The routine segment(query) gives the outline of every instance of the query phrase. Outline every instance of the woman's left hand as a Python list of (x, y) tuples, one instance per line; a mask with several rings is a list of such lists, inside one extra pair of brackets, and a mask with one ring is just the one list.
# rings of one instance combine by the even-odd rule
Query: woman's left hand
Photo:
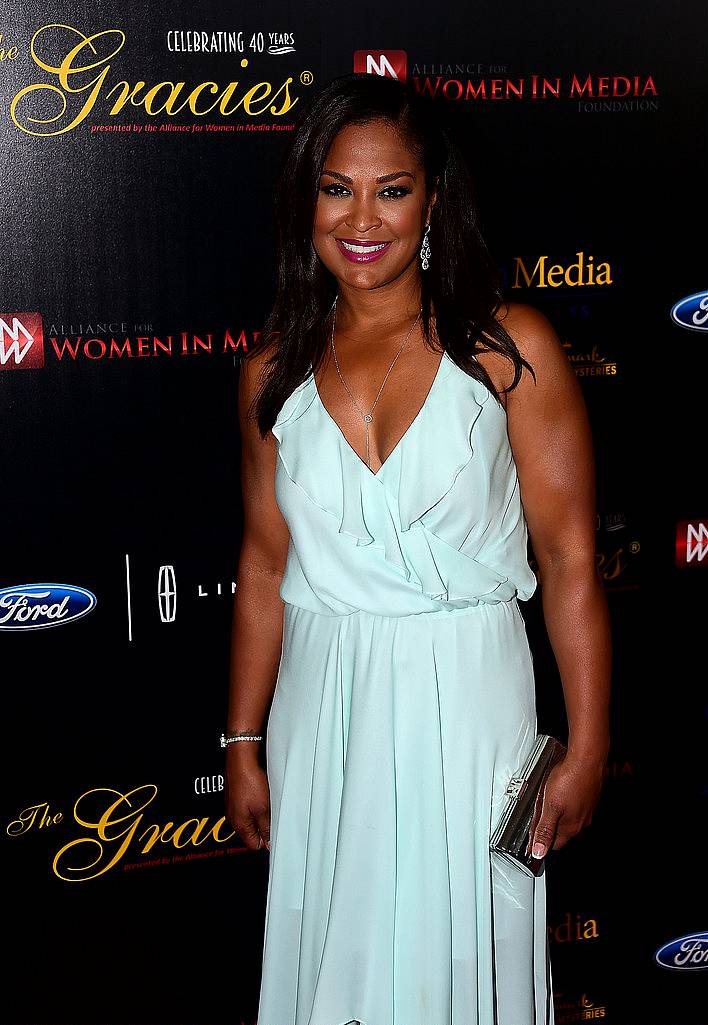
[(560, 849), (592, 821), (592, 814), (598, 803), (604, 782), (606, 763), (577, 760), (567, 754), (555, 765), (548, 775), (543, 793), (543, 802), (536, 826), (532, 830), (532, 854), (534, 858), (543, 858), (549, 849)]

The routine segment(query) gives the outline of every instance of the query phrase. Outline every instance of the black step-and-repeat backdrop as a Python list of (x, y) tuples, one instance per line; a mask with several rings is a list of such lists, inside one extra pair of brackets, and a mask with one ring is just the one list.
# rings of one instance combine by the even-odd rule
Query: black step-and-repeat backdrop
[[(429, 95), (465, 141), (475, 174), (484, 232), (505, 278), (508, 299), (534, 304), (551, 318), (580, 380), (592, 418), (598, 465), (597, 552), (614, 622), (615, 654), (611, 752), (603, 799), (591, 826), (548, 860), (550, 937), (557, 1025), (601, 1019), (609, 1025), (698, 1025), (707, 1021), (708, 914), (700, 831), (708, 805), (702, 602), (708, 571), (708, 498), (705, 487), (705, 375), (708, 281), (705, 253), (705, 10), (694, 2), (478, 5), (294, 3), (129, 5), (106, 1), (88, 5), (9, 3), (0, 17), (1, 237), (0, 251), (0, 461), (3, 537), (0, 560), (0, 666), (4, 695), (5, 986), (2, 1019), (13, 1025), (255, 1025), (268, 854), (247, 851), (224, 819), (221, 730), (225, 726), (231, 609), (241, 530), (236, 394), (240, 357), (258, 336), (274, 292), (272, 185), (295, 118), (329, 78), (355, 70), (404, 78)], [(564, 701), (536, 595), (524, 608), (536, 660), (540, 729), (564, 735)]]

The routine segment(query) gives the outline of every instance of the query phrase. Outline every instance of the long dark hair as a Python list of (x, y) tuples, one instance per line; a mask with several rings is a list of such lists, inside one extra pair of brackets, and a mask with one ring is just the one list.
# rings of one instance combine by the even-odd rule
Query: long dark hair
[(268, 371), (255, 399), (257, 421), (262, 437), (271, 428), (284, 401), (320, 362), (327, 342), (327, 319), (337, 292), (337, 278), (321, 263), (311, 238), (322, 169), (330, 147), (339, 131), (347, 125), (387, 120), (406, 138), (425, 169), (426, 202), (437, 180), (437, 198), (431, 212), (429, 238), (432, 254), (429, 270), (422, 272), (421, 321), (426, 342), (430, 342), (431, 301), (435, 312), (435, 328), (440, 344), (461, 368), (486, 385), (498, 400), (497, 392), (486, 370), (472, 357), (477, 351), (492, 350), (508, 358), (515, 368), (510, 390), (518, 384), (524, 367), (533, 371), (495, 315), (504, 301), (501, 276), (479, 231), (472, 178), (462, 153), (432, 107), (432, 103), (399, 80), (367, 73), (354, 73), (332, 79), (297, 120), (291, 143), (279, 168), (275, 202), (277, 260), (276, 299), (251, 354), (277, 341), (267, 362)]

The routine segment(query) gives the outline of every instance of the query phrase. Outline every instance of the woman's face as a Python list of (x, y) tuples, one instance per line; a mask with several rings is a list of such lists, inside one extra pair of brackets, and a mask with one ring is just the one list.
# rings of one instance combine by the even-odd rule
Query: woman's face
[(434, 192), (426, 205), (424, 169), (390, 123), (378, 121), (363, 125), (347, 126), (338, 133), (327, 154), (321, 176), (313, 228), (313, 244), (324, 265), (341, 281), (355, 288), (371, 289), (393, 281), (409, 268), (409, 273), (417, 273), (422, 234), (435, 198)]

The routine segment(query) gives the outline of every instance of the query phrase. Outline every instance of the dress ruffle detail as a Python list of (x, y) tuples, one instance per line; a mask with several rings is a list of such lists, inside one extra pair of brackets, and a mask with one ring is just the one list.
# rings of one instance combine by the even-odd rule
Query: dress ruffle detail
[[(272, 429), (279, 443), (278, 454), (291, 483), (321, 510), (336, 518), (338, 533), (358, 545), (380, 550), (386, 563), (424, 596), (452, 607), (462, 607), (483, 601), (507, 601), (517, 593), (516, 585), (502, 572), (477, 558), (477, 548), (465, 552), (451, 545), (426, 524), (426, 514), (439, 510), (463, 470), (475, 459), (476, 434), (481, 415), (491, 396), (486, 386), (464, 374), (464, 401), (450, 402), (450, 392), (439, 387), (432, 389), (416, 419), (377, 473), (372, 473), (354, 450), (318, 400), (314, 379), (311, 374), (286, 400)], [(455, 369), (450, 360), (435, 385)], [(470, 493), (470, 515), (474, 514), (476, 496)], [(470, 475), (470, 491), (474, 489), (476, 473)], [(331, 468), (330, 474), (322, 474), (322, 465)], [(316, 446), (317, 458), (311, 456)]]
[(415, 559), (419, 572), (422, 591), (429, 597), (443, 602), (454, 607), (462, 607), (479, 602), (482, 598), (486, 601), (507, 601), (516, 594), (516, 587), (507, 576), (477, 559), (469, 556), (447, 544), (443, 539), (420, 525), (414, 525), (408, 536), (415, 543), (416, 553), (420, 552), (420, 558)]
[[(375, 542), (375, 534), (368, 528), (365, 511), (365, 489), (361, 471), (356, 466), (354, 474), (344, 460), (344, 453), (334, 432), (314, 431), (310, 418), (305, 416), (312, 406), (317, 393), (311, 376), (293, 392), (281, 409), (272, 430), (279, 443), (278, 454), (292, 483), (301, 489), (314, 504), (337, 519), (339, 533), (349, 537), (358, 545), (369, 545)], [(326, 459), (326, 465), (337, 469), (334, 477), (320, 473), (311, 457), (312, 445), (317, 445), (318, 454)]]
[[(474, 456), (473, 436), (477, 422), (490, 393), (481, 385), (483, 393), (469, 394), (467, 403), (450, 404), (441, 389), (424, 411), (427, 428), (418, 431), (415, 446), (401, 445), (395, 454), (397, 458), (391, 476), (395, 473), (395, 488), (398, 498), (398, 508), (401, 531), (408, 531), (413, 523), (444, 499), (453, 486), (458, 476)], [(443, 434), (433, 425), (445, 423), (445, 430)]]
[(272, 432), (280, 443), (283, 438), (283, 427), (292, 423), (298, 417), (305, 413), (314, 399), (315, 395), (311, 386), (311, 377), (309, 376), (296, 387), (283, 403), (272, 428)]

